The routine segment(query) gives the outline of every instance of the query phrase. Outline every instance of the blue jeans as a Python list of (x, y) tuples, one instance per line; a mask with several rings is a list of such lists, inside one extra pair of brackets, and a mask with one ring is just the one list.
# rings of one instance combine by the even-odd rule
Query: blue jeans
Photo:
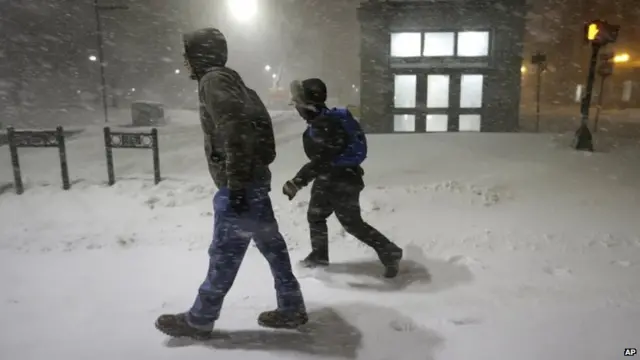
[(209, 249), (209, 265), (206, 277), (199, 289), (195, 302), (188, 314), (189, 322), (197, 326), (210, 326), (218, 319), (224, 299), (235, 279), (252, 238), (259, 250), (268, 262), (274, 279), (278, 310), (285, 312), (305, 311), (305, 306), (299, 283), (293, 273), (286, 242), (280, 232), (275, 218), (268, 187), (255, 187), (247, 190), (247, 198), (251, 208), (248, 212), (238, 215), (229, 206), (229, 188), (220, 188), (213, 199), (214, 212), (214, 228), (213, 239)]

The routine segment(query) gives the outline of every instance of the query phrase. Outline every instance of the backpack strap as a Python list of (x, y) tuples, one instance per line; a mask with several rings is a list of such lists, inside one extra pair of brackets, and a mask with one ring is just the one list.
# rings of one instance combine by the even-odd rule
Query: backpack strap
[(339, 116), (346, 117), (352, 117), (352, 115), (348, 109), (344, 108), (333, 108), (328, 111), (331, 113)]

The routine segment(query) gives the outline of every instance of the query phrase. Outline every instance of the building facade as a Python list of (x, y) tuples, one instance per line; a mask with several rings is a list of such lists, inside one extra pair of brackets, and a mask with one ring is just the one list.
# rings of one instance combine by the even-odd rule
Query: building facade
[(361, 3), (358, 13), (361, 29), (361, 120), (366, 131), (373, 133), (406, 133), (466, 131), (507, 132), (517, 130), (519, 106), (523, 40), (526, 8), (525, 0), (498, 0), (489, 2), (482, 0), (437, 0), (415, 1), (367, 1)]

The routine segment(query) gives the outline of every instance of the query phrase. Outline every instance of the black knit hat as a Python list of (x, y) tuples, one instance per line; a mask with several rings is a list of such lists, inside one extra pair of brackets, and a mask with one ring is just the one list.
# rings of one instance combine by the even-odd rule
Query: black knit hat
[(297, 104), (304, 105), (324, 105), (327, 99), (327, 88), (325, 83), (320, 78), (311, 78), (300, 81), (293, 81), (290, 86), (292, 101)]

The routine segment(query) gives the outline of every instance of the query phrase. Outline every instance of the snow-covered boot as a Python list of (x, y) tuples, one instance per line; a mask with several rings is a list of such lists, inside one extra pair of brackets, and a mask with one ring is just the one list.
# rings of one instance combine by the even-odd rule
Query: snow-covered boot
[(304, 311), (290, 313), (286, 313), (278, 310), (273, 310), (271, 311), (266, 311), (261, 313), (258, 318), (258, 324), (263, 327), (279, 329), (295, 329), (307, 323), (309, 319), (307, 313)]
[(171, 337), (186, 337), (198, 340), (205, 340), (211, 337), (212, 331), (212, 326), (206, 327), (201, 327), (190, 324), (187, 319), (187, 313), (181, 313), (177, 314), (167, 314), (159, 316), (155, 324), (156, 328), (161, 332)]
[(328, 256), (321, 255), (317, 252), (312, 251), (305, 259), (301, 261), (301, 265), (304, 267), (308, 268), (325, 267), (329, 265), (329, 263)]
[(387, 278), (395, 278), (399, 271), (399, 264), (403, 256), (403, 249), (396, 247), (394, 249), (386, 252), (380, 255), (380, 259), (382, 263), (385, 268), (384, 277)]

